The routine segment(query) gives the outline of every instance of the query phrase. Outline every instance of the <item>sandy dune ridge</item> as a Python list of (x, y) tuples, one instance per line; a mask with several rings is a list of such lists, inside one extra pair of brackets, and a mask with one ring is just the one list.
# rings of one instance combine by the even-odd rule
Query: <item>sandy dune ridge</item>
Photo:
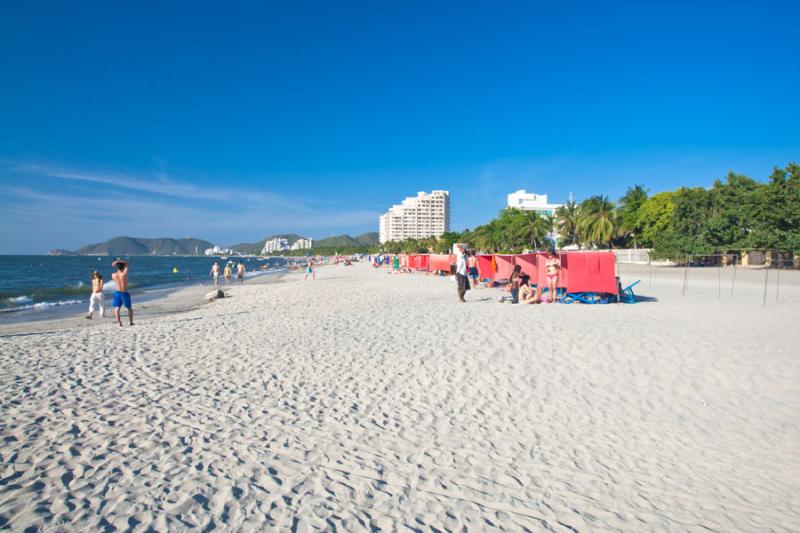
[(696, 271), (688, 295), (681, 296), (681, 272), (660, 269), (650, 290), (649, 270), (626, 272), (644, 279), (641, 291), (657, 300), (634, 305), (521, 307), (497, 304), (497, 290), (470, 290), (466, 306), (457, 304), (452, 281), (423, 275), (398, 276), (359, 266), (322, 268), (315, 283), (293, 274), (280, 283), (232, 289), (232, 297), (185, 313), (145, 318), (133, 328), (101, 325), (0, 338), (1, 428), (0, 521), (11, 528), (140, 530), (221, 529), (369, 530), (692, 531), (790, 531), (800, 529), (800, 368), (797, 354), (800, 293), (796, 273), (785, 273), (781, 301), (761, 308), (757, 273), (740, 273), (738, 296), (717, 299), (717, 273)]

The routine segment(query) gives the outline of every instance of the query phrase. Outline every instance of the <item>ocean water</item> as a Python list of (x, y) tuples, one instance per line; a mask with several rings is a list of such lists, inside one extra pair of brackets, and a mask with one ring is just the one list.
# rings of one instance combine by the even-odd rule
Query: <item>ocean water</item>
[[(22, 256), (0, 255), (0, 321), (34, 320), (51, 318), (56, 313), (85, 311), (91, 291), (91, 274), (95, 269), (101, 273), (106, 284), (104, 290), (107, 300), (114, 291), (111, 262), (116, 258), (92, 256)], [(214, 261), (218, 261), (223, 268), (226, 261), (214, 257), (146, 256), (122, 257), (130, 261), (129, 280), (129, 289), (135, 301), (137, 296), (154, 297), (190, 284), (211, 282), (208, 274)], [(281, 258), (241, 258), (247, 269), (249, 277), (263, 273), (262, 266), (266, 266), (268, 272), (283, 268), (286, 262)], [(238, 257), (229, 260), (238, 261)]]

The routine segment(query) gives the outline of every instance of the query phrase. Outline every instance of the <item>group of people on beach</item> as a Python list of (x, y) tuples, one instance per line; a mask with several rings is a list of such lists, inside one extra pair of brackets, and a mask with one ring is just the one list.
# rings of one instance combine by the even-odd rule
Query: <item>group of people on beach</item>
[[(214, 262), (208, 275), (213, 278), (214, 286), (219, 286), (219, 279), (221, 271), (224, 278), (224, 282), (225, 286), (231, 286), (231, 282), (233, 271), (232, 263), (226, 263), (224, 269), (221, 268), (218, 262)], [(240, 260), (236, 266), (237, 284), (239, 286), (243, 285), (244, 277), (246, 269), (244, 265)]]
[[(118, 259), (111, 263), (116, 270), (112, 275), (112, 279), (115, 285), (115, 289), (113, 297), (112, 306), (114, 308), (115, 318), (120, 326), (122, 326), (121, 315), (121, 307), (125, 307), (128, 311), (129, 325), (134, 326), (133, 317), (133, 311), (131, 299), (128, 289), (128, 282), (129, 262)], [(92, 286), (92, 291), (89, 302), (89, 309), (86, 318), (93, 319), (95, 307), (97, 307), (101, 318), (104, 318), (104, 300), (103, 293), (104, 283), (102, 275), (99, 271), (93, 271), (91, 280)]]
[[(530, 276), (522, 271), (521, 265), (515, 265), (506, 286), (506, 290), (510, 293), (510, 300), (512, 304), (522, 303), (529, 304), (534, 304), (542, 302), (555, 302), (558, 297), (557, 287), (561, 263), (555, 252), (551, 250), (546, 254), (545, 271), (547, 286), (547, 295), (544, 294), (544, 288), (540, 290), (537, 286), (531, 284)], [(458, 302), (465, 303), (464, 295), (471, 288), (477, 288), (480, 278), (477, 255), (475, 250), (468, 251), (465, 246), (459, 245), (456, 263), (456, 273)], [(500, 297), (501, 302), (507, 301), (505, 297)]]

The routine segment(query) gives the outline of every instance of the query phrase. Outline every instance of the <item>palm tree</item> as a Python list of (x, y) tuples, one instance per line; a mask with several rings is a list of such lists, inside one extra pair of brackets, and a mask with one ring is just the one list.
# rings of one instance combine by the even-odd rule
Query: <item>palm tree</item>
[(648, 197), (647, 189), (641, 185), (635, 185), (628, 188), (625, 195), (619, 200), (619, 209), (620, 235), (627, 237), (632, 237), (634, 246), (636, 248), (637, 217), (639, 209)]
[(571, 201), (558, 208), (556, 212), (556, 223), (560, 237), (564, 245), (573, 244), (578, 244), (580, 247), (581, 241), (578, 230), (579, 212), (579, 208), (575, 201)]
[(604, 245), (610, 245), (611, 239), (618, 235), (619, 227), (617, 214), (614, 203), (609, 200), (607, 196), (599, 195), (585, 200), (580, 207), (580, 215), (578, 224), (578, 228), (583, 237), (585, 242), (591, 242)]

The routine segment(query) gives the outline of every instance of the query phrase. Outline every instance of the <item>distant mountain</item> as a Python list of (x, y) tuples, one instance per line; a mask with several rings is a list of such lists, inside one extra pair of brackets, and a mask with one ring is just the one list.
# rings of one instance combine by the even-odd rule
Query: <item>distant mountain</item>
[(290, 246), (300, 239), (305, 239), (305, 237), (295, 234), (277, 234), (269, 236), (262, 240), (255, 243), (242, 243), (229, 246), (232, 249), (245, 254), (260, 254), (264, 247), (266, 241), (278, 238), (286, 239)]
[(379, 234), (376, 232), (370, 232), (358, 236), (354, 238), (348, 235), (341, 235), (322, 239), (314, 241), (314, 248), (331, 247), (348, 247), (371, 246), (378, 244), (379, 240)]
[(108, 255), (112, 256), (131, 255), (188, 255), (203, 254), (204, 250), (213, 247), (212, 243), (201, 239), (187, 238), (176, 239), (168, 238), (158, 238), (154, 239), (136, 238), (120, 236), (101, 243), (92, 244), (79, 249), (75, 252), (80, 255)]
[[(355, 247), (372, 246), (379, 243), (379, 234), (376, 232), (372, 232), (353, 237), (346, 235), (342, 235), (316, 240), (313, 241), (313, 249), (327, 247)], [(306, 238), (296, 234), (279, 234), (277, 235), (272, 235), (256, 243), (242, 243), (229, 246), (233, 249), (246, 254), (258, 254), (263, 250), (265, 242), (274, 238), (280, 238), (287, 239), (290, 245), (299, 239)]]

